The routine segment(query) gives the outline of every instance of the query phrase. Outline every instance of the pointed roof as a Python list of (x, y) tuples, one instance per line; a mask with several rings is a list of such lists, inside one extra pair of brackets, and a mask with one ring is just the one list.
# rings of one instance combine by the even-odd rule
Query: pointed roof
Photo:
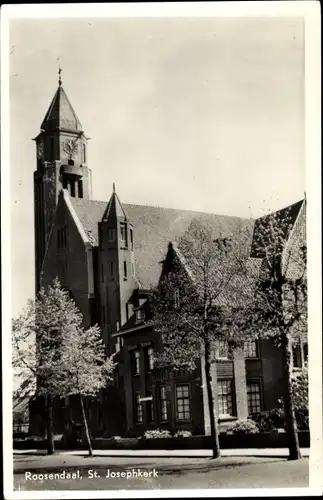
[(110, 199), (108, 203), (108, 205), (102, 217), (102, 221), (106, 220), (110, 217), (119, 218), (119, 217), (127, 219), (127, 216), (125, 211), (115, 191), (115, 186), (113, 183), (113, 192)]
[(45, 117), (40, 128), (45, 130), (52, 129), (60, 128), (69, 129), (74, 131), (78, 131), (82, 132), (82, 126), (66, 94), (62, 86), (60, 84), (57, 90), (49, 107)]

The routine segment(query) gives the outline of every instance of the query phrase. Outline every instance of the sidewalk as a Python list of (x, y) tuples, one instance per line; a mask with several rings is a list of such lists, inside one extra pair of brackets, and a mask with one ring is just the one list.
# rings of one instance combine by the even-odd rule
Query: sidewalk
[[(93, 455), (96, 457), (148, 457), (185, 457), (199, 457), (203, 458), (212, 456), (212, 451), (208, 449), (206, 450), (197, 450), (192, 450), (93, 450)], [(253, 448), (251, 449), (227, 449), (221, 450), (221, 456), (226, 457), (288, 457), (288, 448)], [(88, 455), (88, 450), (81, 450), (63, 451), (59, 450), (54, 455), (75, 456), (84, 456)], [(46, 455), (45, 450), (14, 450), (13, 455)], [(303, 457), (309, 457), (310, 448), (302, 448), (301, 451)]]

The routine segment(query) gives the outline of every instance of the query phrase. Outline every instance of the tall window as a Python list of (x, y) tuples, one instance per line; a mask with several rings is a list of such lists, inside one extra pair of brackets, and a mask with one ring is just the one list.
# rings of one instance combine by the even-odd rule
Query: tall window
[(70, 184), (70, 193), (71, 197), (75, 197), (75, 181), (71, 181)]
[(250, 358), (258, 358), (258, 344), (256, 340), (250, 340), (244, 342), (244, 352), (245, 358), (249, 359)]
[(302, 362), (301, 349), (301, 345), (299, 344), (294, 344), (293, 343), (292, 348), (293, 368), (302, 368)]
[(112, 261), (110, 261), (109, 266), (110, 278), (113, 278), (114, 276), (114, 262)]
[(187, 384), (183, 385), (177, 385), (176, 388), (176, 416), (177, 420), (189, 420), (191, 417), (190, 405), (189, 390), (189, 386), (190, 385)]
[(227, 359), (228, 357), (229, 349), (228, 342), (224, 340), (217, 340), (215, 345), (216, 349), (216, 357), (219, 358)]
[(140, 393), (137, 392), (135, 395), (135, 406), (136, 422), (138, 423), (142, 423), (143, 419), (143, 413), (142, 404), (140, 400)]
[(127, 280), (127, 263), (128, 262), (124, 261), (124, 280)]
[(153, 352), (153, 348), (149, 347), (147, 350), (147, 365), (148, 371), (149, 371), (153, 370), (154, 366), (154, 359)]
[(127, 226), (125, 223), (121, 223), (120, 226), (120, 240), (121, 247), (127, 247)]
[(168, 414), (167, 399), (166, 386), (160, 386), (159, 390), (160, 410), (160, 420), (163, 421), (167, 421), (168, 419)]
[(308, 343), (304, 343), (303, 346), (303, 359), (306, 364), (308, 361)]
[(233, 399), (232, 380), (219, 380), (218, 383), (218, 391), (219, 413), (221, 415), (228, 415), (233, 416)]
[(78, 182), (78, 196), (79, 198), (83, 198), (83, 182), (84, 181), (80, 180)]
[(139, 375), (140, 373), (140, 351), (138, 350), (136, 350), (132, 352), (133, 371), (133, 375)]
[(83, 144), (83, 162), (86, 163), (86, 146), (87, 145)]
[(131, 250), (133, 250), (133, 231), (134, 230), (130, 229), (130, 240)]
[(108, 236), (108, 241), (111, 242), (115, 240), (115, 229), (113, 228), (108, 228), (107, 232)]
[(260, 382), (258, 381), (253, 381), (251, 382), (247, 382), (247, 391), (248, 411), (248, 415), (252, 415), (259, 414), (261, 411), (261, 403)]

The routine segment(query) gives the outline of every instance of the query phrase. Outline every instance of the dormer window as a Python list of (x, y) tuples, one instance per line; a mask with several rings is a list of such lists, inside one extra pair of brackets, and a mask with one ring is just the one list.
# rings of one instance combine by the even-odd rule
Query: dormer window
[(140, 322), (145, 320), (145, 311), (141, 308), (140, 308), (135, 311), (136, 322)]
[(120, 240), (121, 247), (123, 247), (127, 248), (128, 244), (127, 239), (127, 226), (125, 223), (121, 223), (120, 226)]

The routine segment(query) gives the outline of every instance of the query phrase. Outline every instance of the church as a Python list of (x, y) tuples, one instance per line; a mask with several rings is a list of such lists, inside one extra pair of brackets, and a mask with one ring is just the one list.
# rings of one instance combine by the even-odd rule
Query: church
[[(34, 173), (35, 272), (36, 292), (57, 277), (68, 291), (83, 315), (85, 327), (99, 323), (108, 354), (116, 353), (118, 364), (115, 379), (98, 397), (87, 402), (91, 436), (140, 435), (148, 428), (164, 428), (174, 432), (185, 429), (195, 434), (209, 433), (210, 423), (208, 419), (206, 391), (202, 364), (193, 373), (186, 370), (163, 370), (154, 368), (153, 351), (160, 348), (161, 340), (149, 322), (145, 321), (144, 305), (152, 288), (157, 285), (170, 241), (178, 241), (193, 220), (201, 221), (218, 227), (221, 234), (228, 234), (243, 218), (122, 203), (113, 184), (109, 201), (97, 201), (92, 198), (92, 172), (87, 152), (88, 138), (59, 78), (58, 87), (35, 139), (37, 155), (37, 167)], [(218, 406), (219, 423), (222, 427), (238, 418), (245, 418), (277, 406), (283, 372), (283, 365), (278, 351), (269, 340), (255, 341), (247, 343), (243, 352), (229, 359), (224, 349), (217, 354)], [(76, 421), (81, 419), (80, 412), (70, 399), (59, 402), (54, 413), (54, 424), (58, 433), (68, 417)], [(301, 200), (292, 206), (293, 224), (298, 227), (300, 220), (305, 222), (305, 201)], [(306, 344), (295, 349), (294, 364), (297, 369), (307, 355)], [(40, 410), (35, 402), (31, 428), (39, 432)]]

